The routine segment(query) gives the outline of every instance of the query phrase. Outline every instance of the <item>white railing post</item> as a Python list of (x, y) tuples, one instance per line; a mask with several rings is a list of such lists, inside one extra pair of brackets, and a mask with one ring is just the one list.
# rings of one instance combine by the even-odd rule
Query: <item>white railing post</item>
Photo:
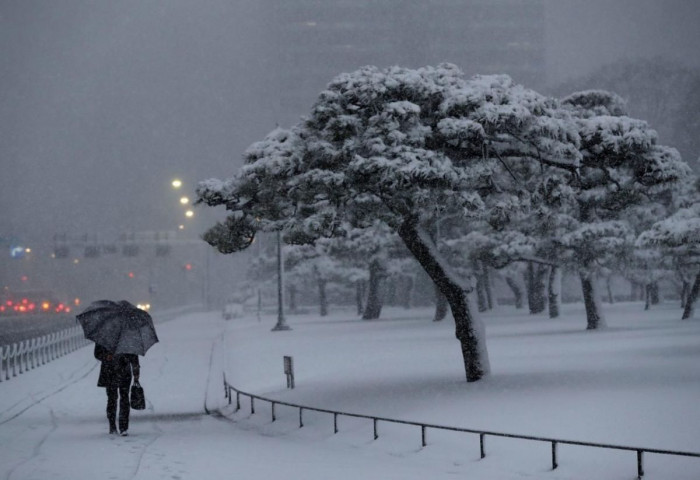
[(89, 344), (88, 340), (83, 337), (81, 328), (76, 326), (41, 336), (23, 340), (17, 343), (6, 345), (0, 345), (0, 382), (11, 378), (45, 364)]
[(4, 381), (3, 376), (4, 376), (3, 371), (7, 372), (6, 359), (6, 351), (7, 347), (5, 346), (0, 346), (0, 382)]
[(18, 376), (17, 375), (17, 359), (18, 345), (19, 344), (15, 343), (12, 346), (12, 351), (10, 354), (10, 359), (12, 362), (12, 377)]
[(17, 358), (19, 362), (19, 372), (17, 373), (21, 374), (24, 372), (22, 360), (22, 356), (24, 352), (24, 341), (20, 341), (18, 350), (17, 354)]

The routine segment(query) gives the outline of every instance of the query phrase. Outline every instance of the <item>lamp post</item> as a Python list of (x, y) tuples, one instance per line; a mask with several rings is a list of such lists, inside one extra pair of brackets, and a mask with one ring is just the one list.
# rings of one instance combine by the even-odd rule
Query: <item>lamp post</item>
[(277, 324), (273, 327), (272, 331), (292, 330), (286, 323), (284, 315), (284, 273), (282, 249), (281, 232), (277, 230), (277, 256), (278, 290), (278, 319)]
[[(211, 306), (211, 296), (210, 292), (211, 288), (210, 271), (210, 256), (211, 254), (209, 246), (203, 241), (185, 240), (185, 244), (197, 245), (202, 244), (204, 248), (202, 263), (203, 265), (203, 270), (201, 274), (201, 294), (203, 306), (208, 310)], [(181, 193), (177, 201), (184, 210), (185, 221), (180, 220), (178, 224), (178, 230), (182, 231), (186, 230), (186, 222), (192, 221), (195, 217), (195, 213), (190, 207), (191, 202), (190, 197)], [(185, 188), (185, 182), (177, 178), (171, 181), (172, 189), (178, 191)]]

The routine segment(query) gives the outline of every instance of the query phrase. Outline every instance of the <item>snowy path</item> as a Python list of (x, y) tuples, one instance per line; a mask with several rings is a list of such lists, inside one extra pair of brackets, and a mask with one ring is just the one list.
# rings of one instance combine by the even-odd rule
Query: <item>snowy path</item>
[(420, 459), (407, 462), (370, 448), (349, 454), (346, 446), (293, 438), (280, 439), (237, 427), (231, 420), (204, 414), (205, 396), (217, 396), (208, 402), (214, 406), (224, 403), (218, 370), (207, 388), (213, 349), (220, 341), (223, 325), (218, 315), (198, 315), (192, 314), (159, 326), (160, 343), (154, 346), (142, 361), (142, 382), (150, 401), (145, 412), (132, 412), (129, 437), (108, 436), (104, 410), (106, 401), (105, 390), (95, 387), (98, 369), (90, 348), (86, 348), (0, 384), (0, 480), (57, 480), (106, 479), (111, 480), (300, 478), (311, 479), (350, 478), (453, 478), (448, 474), (444, 477), (429, 463), (421, 464)]
[[(429, 430), (427, 448), (420, 447), (420, 429), (380, 423), (380, 439), (373, 440), (371, 421), (341, 418), (339, 434), (334, 435), (332, 415), (307, 413), (300, 429), (297, 410), (279, 407), (276, 422), (271, 421), (269, 404), (261, 402), (252, 416), (247, 401), (238, 413), (225, 405), (221, 380), (225, 365), (229, 380), (244, 390), (307, 405), (437, 423), (577, 439), (696, 451), (700, 448), (700, 415), (696, 407), (700, 389), (700, 322), (679, 322), (673, 307), (643, 313), (634, 305), (616, 305), (609, 330), (592, 335), (582, 330), (579, 307), (569, 308), (566, 317), (554, 322), (504, 310), (487, 318), (487, 332), (496, 370), (492, 377), (477, 385), (463, 383), (450, 324), (434, 325), (425, 312), (388, 312), (386, 321), (359, 322), (341, 313), (325, 320), (312, 315), (292, 317), (293, 331), (270, 334), (274, 319), (222, 321), (218, 314), (187, 314), (158, 326), (160, 340), (142, 361), (142, 380), (148, 399), (147, 410), (132, 413), (129, 438), (107, 435), (105, 390), (95, 387), (99, 369), (88, 347), (0, 384), (0, 480), (93, 479), (121, 480), (254, 479), (393, 479), (412, 480), (462, 478), (481, 480), (545, 479), (550, 480), (610, 479), (631, 480), (636, 472), (635, 452), (618, 452), (580, 447), (561, 447), (559, 469), (551, 471), (548, 444), (487, 438), (487, 459), (479, 459), (478, 436)], [(700, 459), (645, 456), (646, 479), (695, 480), (700, 477)], [(286, 390), (281, 355), (293, 354), (297, 371), (297, 389)], [(223, 407), (226, 417), (205, 414), (205, 405), (212, 413)]]

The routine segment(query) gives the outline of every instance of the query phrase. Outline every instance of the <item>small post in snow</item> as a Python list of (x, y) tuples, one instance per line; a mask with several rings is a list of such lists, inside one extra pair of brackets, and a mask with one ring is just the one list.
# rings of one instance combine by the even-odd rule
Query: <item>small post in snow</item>
[(295, 389), (294, 377), (293, 358), (290, 356), (283, 356), (284, 364), (284, 373), (286, 374), (287, 382), (287, 388)]

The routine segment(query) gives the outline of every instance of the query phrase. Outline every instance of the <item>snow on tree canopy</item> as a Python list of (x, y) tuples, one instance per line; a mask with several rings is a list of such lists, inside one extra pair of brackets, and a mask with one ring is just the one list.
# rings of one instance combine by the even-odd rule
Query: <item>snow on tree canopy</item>
[(575, 169), (579, 164), (578, 139), (573, 123), (561, 121), (564, 116), (554, 101), (514, 83), (508, 76), (482, 76), (466, 81), (455, 66), (447, 64), (413, 70), (396, 67), (383, 70), (371, 66), (337, 76), (319, 96), (308, 119), (289, 130), (276, 129), (263, 140), (252, 145), (245, 153), (246, 163), (237, 176), (223, 182), (206, 181), (198, 188), (200, 202), (223, 206), (261, 220), (254, 224), (266, 230), (284, 229), (300, 243), (336, 234), (342, 219), (356, 225), (371, 223), (369, 219), (378, 217), (396, 229), (408, 215), (431, 216), (436, 208), (465, 215), (485, 213), (490, 207), (502, 212), (503, 206), (520, 202), (517, 192), (532, 182), (539, 182), (541, 164)]
[(696, 203), (689, 207), (681, 209), (668, 218), (655, 223), (650, 229), (642, 233), (637, 240), (636, 244), (640, 247), (658, 246), (667, 247), (683, 247), (687, 246), (694, 247), (700, 245), (700, 203)]

